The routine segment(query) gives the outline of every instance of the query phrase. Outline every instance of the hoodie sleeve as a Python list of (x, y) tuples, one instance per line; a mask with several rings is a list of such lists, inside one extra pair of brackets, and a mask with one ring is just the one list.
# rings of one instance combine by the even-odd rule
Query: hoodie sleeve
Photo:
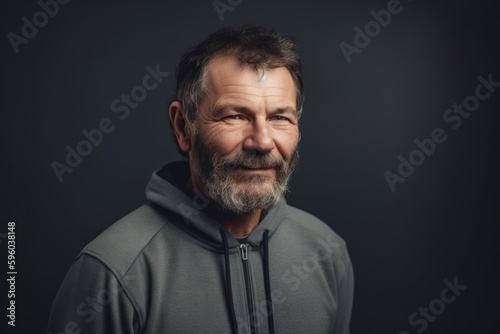
[(131, 301), (128, 296), (126, 287), (127, 277), (118, 279), (109, 268), (96, 258), (83, 252), (77, 259), (68, 272), (57, 294), (52, 306), (47, 329), (48, 334), (62, 333), (99, 334), (137, 334), (139, 326), (137, 314)]
[(353, 303), (354, 287), (354, 277), (352, 264), (346, 248), (344, 251), (344, 255), (342, 259), (345, 269), (344, 275), (339, 282), (338, 287), (338, 297), (339, 295), (338, 304), (339, 306), (335, 324), (333, 334), (350, 334), (350, 322), (352, 310)]

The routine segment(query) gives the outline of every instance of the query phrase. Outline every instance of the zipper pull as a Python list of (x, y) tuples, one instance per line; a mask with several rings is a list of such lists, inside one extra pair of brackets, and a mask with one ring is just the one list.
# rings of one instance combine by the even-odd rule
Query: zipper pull
[(242, 244), (240, 245), (242, 260), (246, 261), (248, 258), (248, 253), (247, 246), (246, 244)]

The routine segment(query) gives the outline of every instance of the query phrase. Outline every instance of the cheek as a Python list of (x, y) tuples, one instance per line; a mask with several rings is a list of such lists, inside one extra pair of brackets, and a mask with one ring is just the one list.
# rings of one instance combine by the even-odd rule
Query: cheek
[(229, 154), (234, 151), (241, 147), (241, 145), (243, 138), (241, 132), (235, 131), (229, 131), (216, 126), (211, 126), (213, 127), (200, 128), (199, 135), (199, 139), (203, 141), (205, 145), (223, 155)]
[(279, 132), (275, 133), (274, 138), (275, 144), (277, 148), (285, 160), (289, 160), (294, 152), (296, 148), (298, 143), (299, 135), (298, 131), (286, 131), (284, 132)]

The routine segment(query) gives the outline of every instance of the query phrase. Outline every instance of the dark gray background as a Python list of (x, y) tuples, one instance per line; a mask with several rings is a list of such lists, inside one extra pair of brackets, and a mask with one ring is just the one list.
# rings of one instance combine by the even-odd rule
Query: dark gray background
[[(385, 9), (388, 1), (279, 1), (245, 0), (220, 21), (211, 1), (122, 1), (118, 2), (74, 1), (60, 7), (58, 14), (15, 54), (7, 38), (8, 31), (20, 34), (22, 16), (30, 17), (41, 8), (34, 0), (5, 3), (1, 9), (2, 59), (1, 95), (2, 195), (0, 233), (5, 233), (9, 219), (17, 222), (17, 333), (44, 333), (51, 303), (65, 274), (80, 249), (113, 222), (144, 202), (144, 187), (154, 169), (180, 158), (172, 142), (166, 110), (173, 90), (175, 69), (182, 51), (222, 25), (249, 23), (270, 25), (296, 37), (303, 58), (306, 101), (302, 122), (301, 161), (287, 196), (288, 202), (321, 218), (346, 240), (354, 265), (356, 280), (352, 333), (418, 333), (408, 322), (409, 315), (439, 296), (445, 279), (469, 286), (466, 291), (427, 327), (426, 333), (490, 333), (498, 327), (498, 238), (495, 232), (499, 219), (498, 135), (500, 88), (454, 132), (441, 118), (445, 110), (474, 92), (480, 75), (500, 81), (498, 34), (498, 12), (493, 1), (440, 2), (428, 0), (402, 0), (403, 9), (348, 65), (338, 45), (343, 41), (352, 45), (356, 26), (362, 27), (372, 19), (369, 11)], [(387, 170), (396, 172), (399, 154), (406, 157), (416, 148), (413, 140), (428, 138), (435, 127), (442, 127), (449, 137), (395, 192), (391, 192), (382, 174)], [(80, 131), (94, 129), (102, 118), (111, 118), (117, 128), (59, 184), (50, 164), (54, 161), (64, 162), (66, 145), (73, 147), (84, 138)], [(111, 102), (141, 83), (147, 66), (159, 64), (161, 69), (172, 74), (122, 121), (110, 109)], [(1, 241), (2, 278), (6, 271), (5, 239)], [(3, 278), (1, 309), (5, 310), (6, 286)], [(2, 310), (2, 327), (7, 322)]]

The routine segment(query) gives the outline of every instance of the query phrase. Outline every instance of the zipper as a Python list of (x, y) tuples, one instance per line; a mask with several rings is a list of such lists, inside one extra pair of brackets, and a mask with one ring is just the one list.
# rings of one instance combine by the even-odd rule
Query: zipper
[(248, 244), (240, 244), (241, 255), (244, 271), (245, 284), (247, 297), (249, 314), (250, 322), (250, 330), (251, 334), (256, 334), (256, 324), (255, 313), (253, 307), (253, 301), (251, 288), (249, 271), (248, 264), (247, 260), (248, 260)]

